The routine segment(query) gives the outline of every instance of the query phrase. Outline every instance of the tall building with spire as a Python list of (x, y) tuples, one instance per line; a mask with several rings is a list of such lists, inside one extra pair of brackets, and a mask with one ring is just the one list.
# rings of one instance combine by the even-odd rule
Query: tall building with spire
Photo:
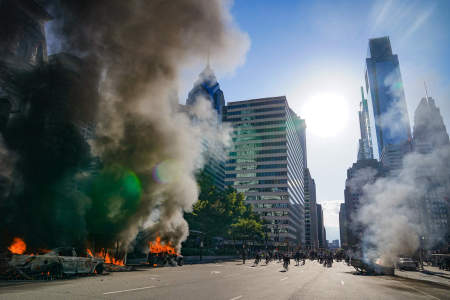
[(201, 98), (205, 99), (210, 102), (213, 108), (218, 114), (218, 120), (221, 121), (223, 116), (223, 109), (225, 105), (225, 100), (224, 95), (217, 80), (215, 75), (208, 61), (208, 63), (204, 70), (200, 74), (192, 89), (189, 93), (186, 103), (188, 105), (193, 105)]
[(367, 100), (364, 95), (364, 90), (361, 86), (361, 98), (359, 116), (359, 121), (361, 138), (359, 139), (358, 160), (373, 159), (373, 150), (371, 134), (371, 130), (369, 114), (368, 105)]
[(369, 40), (368, 55), (366, 62), (365, 83), (366, 89), (371, 105), (372, 115), (374, 119), (378, 154), (382, 163), (389, 171), (398, 172), (401, 168), (404, 155), (411, 151), (411, 132), (405, 97), (399, 63), (398, 56), (393, 54), (389, 37), (388, 36)]
[[(420, 169), (417, 173), (417, 181), (426, 183), (424, 185), (427, 189), (419, 204), (418, 208), (425, 228), (424, 239), (424, 247), (428, 249), (437, 249), (447, 247), (450, 243), (450, 179), (450, 171), (445, 174), (437, 174), (435, 170)], [(439, 152), (433, 153), (435, 151), (450, 151), (450, 143), (448, 134), (441, 114), (439, 109), (436, 105), (434, 99), (427, 96), (422, 98), (415, 112), (414, 119), (413, 142), (414, 151), (422, 154), (426, 154), (428, 159), (440, 159)]]
[[(186, 106), (184, 109), (189, 110), (190, 107), (196, 104), (199, 99), (203, 99), (211, 103), (211, 106), (217, 114), (217, 126), (221, 126), (223, 115), (223, 111), (225, 104), (225, 100), (224, 95), (213, 71), (208, 61), (207, 65), (204, 70), (200, 73), (198, 78), (188, 95), (186, 102)], [(226, 156), (224, 144), (220, 141), (212, 141), (205, 139), (202, 140), (203, 155), (206, 162), (205, 164), (204, 171), (212, 180), (218, 190), (224, 190), (225, 186), (225, 164)]]

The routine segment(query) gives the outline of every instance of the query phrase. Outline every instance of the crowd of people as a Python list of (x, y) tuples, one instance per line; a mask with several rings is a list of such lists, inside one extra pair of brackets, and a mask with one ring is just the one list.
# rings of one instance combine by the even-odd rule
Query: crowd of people
[(314, 261), (316, 260), (325, 267), (332, 267), (333, 261), (340, 261), (345, 258), (341, 252), (333, 252), (329, 250), (309, 251), (299, 249), (295, 251), (279, 251), (278, 249), (270, 250), (257, 250), (252, 252), (246, 251), (244, 247), (241, 253), (243, 264), (245, 264), (247, 259), (254, 258), (254, 267), (261, 263), (262, 260), (265, 260), (266, 265), (273, 261), (280, 263), (283, 263), (283, 267), (287, 272), (292, 258), (295, 262), (295, 266), (301, 266), (305, 265), (307, 259)]

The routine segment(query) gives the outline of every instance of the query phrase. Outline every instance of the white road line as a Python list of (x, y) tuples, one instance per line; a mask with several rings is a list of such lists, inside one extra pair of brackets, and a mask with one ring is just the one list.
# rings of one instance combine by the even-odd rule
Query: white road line
[(218, 271), (211, 271), (211, 274), (219, 274), (222, 272)]
[(230, 300), (237, 300), (242, 298), (244, 296), (240, 295), (238, 296), (237, 296), (233, 298), (229, 299)]
[(125, 292), (141, 290), (154, 288), (157, 286), (147, 286), (149, 287), (144, 287), (132, 289), (130, 289), (118, 291), (108, 292), (102, 294), (104, 295), (113, 294), (117, 293), (121, 293)]
[(283, 281), (289, 278), (287, 277), (283, 277), (285, 278), (280, 279), (280, 281)]

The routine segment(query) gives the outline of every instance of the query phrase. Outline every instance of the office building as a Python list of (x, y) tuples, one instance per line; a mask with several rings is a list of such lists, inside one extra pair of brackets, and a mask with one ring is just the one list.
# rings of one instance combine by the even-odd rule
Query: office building
[(368, 96), (371, 103), (371, 114), (375, 121), (375, 129), (378, 154), (383, 165), (390, 171), (397, 171), (401, 166), (404, 155), (411, 150), (411, 132), (405, 97), (399, 63), (398, 56), (393, 54), (390, 42), (389, 37), (382, 37), (369, 40), (368, 55), (369, 56), (366, 60), (365, 85)]
[(224, 121), (229, 122), (233, 128), (232, 140), (234, 146), (229, 150), (226, 166), (226, 184), (235, 187), (237, 191), (245, 194), (247, 203), (251, 204), (255, 210), (269, 222), (270, 233), (269, 240), (274, 243), (284, 242), (293, 245), (303, 244), (305, 239), (304, 224), (304, 154), (302, 148), (298, 126), (299, 118), (289, 107), (286, 97), (276, 97), (229, 102), (224, 111)]
[(341, 203), (340, 206), (339, 217), (340, 237), (340, 243), (342, 248), (347, 249), (348, 245), (348, 241), (347, 230), (348, 230), (347, 219), (346, 207), (345, 203)]
[(359, 119), (360, 131), (361, 138), (359, 140), (358, 156), (358, 160), (369, 159), (373, 159), (373, 150), (371, 134), (370, 118), (369, 117), (368, 102), (364, 95), (364, 90), (361, 86), (361, 96), (360, 109), (358, 115)]
[[(426, 183), (424, 185), (427, 189), (422, 200), (420, 200), (418, 209), (423, 223), (425, 227), (423, 246), (428, 249), (436, 249), (445, 248), (450, 242), (450, 190), (449, 186), (450, 171), (445, 174), (439, 174), (434, 170), (420, 169), (416, 176), (416, 181)], [(416, 152), (427, 155), (431, 158), (438, 159), (438, 155), (432, 152), (437, 151), (450, 151), (450, 143), (448, 134), (440, 111), (433, 98), (427, 96), (421, 100), (415, 112), (414, 118), (413, 145)]]
[(318, 237), (319, 248), (327, 248), (326, 235), (326, 230), (324, 224), (324, 220), (322, 207), (320, 204), (316, 204), (317, 223), (317, 227)]
[[(188, 95), (186, 102), (186, 106), (181, 106), (181, 109), (186, 112), (201, 99), (208, 101), (213, 109), (217, 114), (217, 122), (216, 126), (221, 126), (223, 115), (223, 110), (225, 103), (224, 95), (212, 69), (208, 64), (204, 70), (200, 73), (198, 78)], [(205, 165), (203, 170), (212, 180), (214, 185), (218, 190), (223, 191), (225, 187), (225, 166), (226, 154), (225, 147), (221, 141), (203, 138), (202, 141), (202, 152)]]
[(361, 204), (361, 198), (363, 195), (363, 187), (367, 184), (373, 183), (378, 178), (385, 175), (385, 173), (381, 163), (374, 159), (370, 159), (368, 160), (362, 160), (355, 163), (347, 171), (347, 176), (344, 193), (345, 203), (345, 232), (347, 240), (347, 247), (352, 247), (360, 244), (362, 235), (364, 229), (358, 221), (358, 215)]
[(316, 197), (316, 189), (315, 180), (311, 177), (310, 172), (308, 168), (306, 168), (304, 173), (305, 197), (305, 247), (312, 249), (316, 249), (319, 247), (319, 243), (317, 227), (317, 220)]

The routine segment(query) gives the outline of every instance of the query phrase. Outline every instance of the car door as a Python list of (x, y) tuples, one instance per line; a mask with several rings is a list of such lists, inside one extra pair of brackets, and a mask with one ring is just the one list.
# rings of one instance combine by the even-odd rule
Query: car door
[(64, 248), (59, 251), (59, 255), (62, 261), (63, 268), (63, 272), (67, 274), (76, 274), (77, 272), (77, 260), (75, 256), (74, 250), (71, 248)]

